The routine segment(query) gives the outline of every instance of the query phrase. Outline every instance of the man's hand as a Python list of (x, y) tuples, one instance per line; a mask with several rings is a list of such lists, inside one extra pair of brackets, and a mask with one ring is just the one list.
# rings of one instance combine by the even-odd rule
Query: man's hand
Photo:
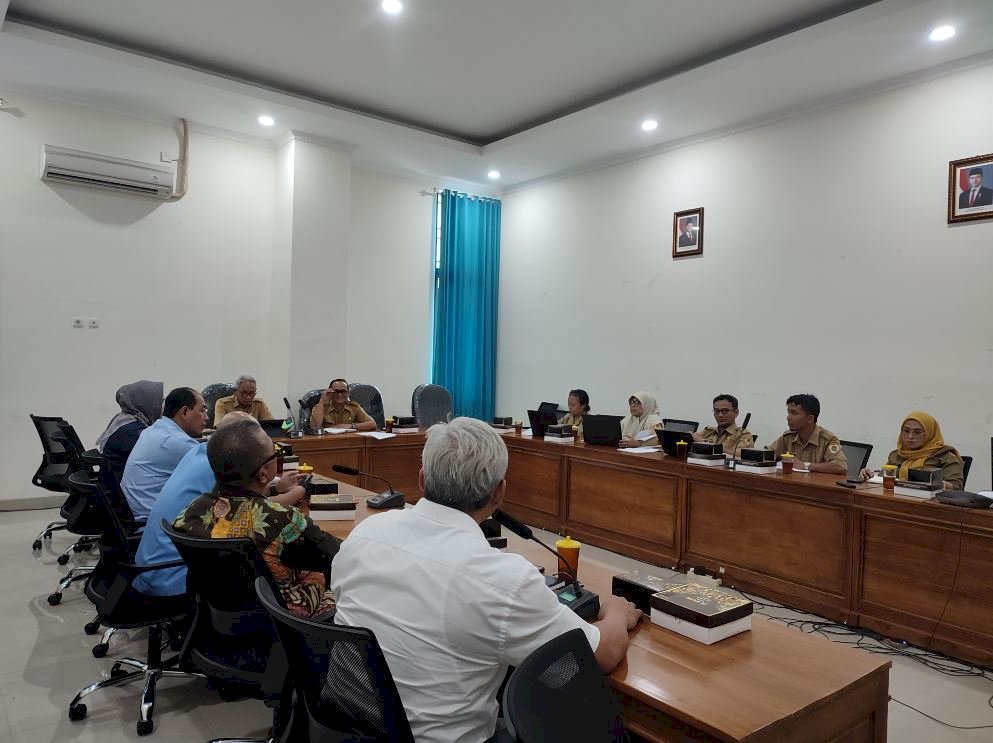
[(287, 473), (275, 479), (272, 484), (276, 494), (280, 494), (287, 493), (292, 487), (296, 486), (300, 478), (299, 472), (294, 472), (292, 473)]
[(322, 391), (319, 401), (319, 405), (326, 405), (330, 402), (332, 393), (332, 391), (330, 387)]
[(868, 480), (875, 476), (874, 471), (870, 468), (866, 467), (859, 471), (859, 477), (864, 480)]
[(703, 434), (699, 432), (692, 432), (692, 437), (694, 442), (702, 442), (704, 441)]
[(616, 615), (620, 616), (624, 621), (628, 631), (632, 630), (638, 623), (643, 613), (631, 602), (619, 596), (612, 595), (602, 599), (600, 611), (598, 615), (598, 620), (603, 620), (609, 617)]
[(295, 485), (282, 493), (274, 495), (269, 499), (275, 502), (287, 507), (297, 506), (300, 502), (304, 500), (306, 496), (306, 491), (304, 487), (299, 485)]

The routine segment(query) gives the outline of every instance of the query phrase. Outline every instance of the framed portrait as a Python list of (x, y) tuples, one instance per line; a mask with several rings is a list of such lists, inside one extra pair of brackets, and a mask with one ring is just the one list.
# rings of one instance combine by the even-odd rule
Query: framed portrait
[(704, 225), (704, 207), (674, 213), (672, 251), (673, 258), (701, 255), (703, 251)]
[(985, 155), (972, 157), (949, 162), (948, 209), (948, 224), (980, 219), (993, 218), (993, 153)]

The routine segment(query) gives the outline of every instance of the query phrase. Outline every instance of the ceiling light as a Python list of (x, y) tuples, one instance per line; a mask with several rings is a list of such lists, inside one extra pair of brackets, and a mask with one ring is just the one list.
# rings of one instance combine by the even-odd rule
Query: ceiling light
[(956, 32), (954, 27), (946, 25), (937, 27), (930, 33), (929, 37), (931, 41), (944, 41), (953, 37)]
[(495, 170), (490, 170), (487, 174), (489, 178), (494, 180), (499, 179), (501, 175), (499, 171)]
[(263, 115), (258, 117), (258, 123), (263, 126), (269, 127), (274, 125), (274, 120), (271, 116)]
[(400, 13), (403, 7), (401, 0), (384, 0), (381, 4), (382, 9), (386, 12), (392, 14)]
[(649, 119), (642, 122), (641, 126), (642, 130), (647, 132), (656, 130), (658, 126), (658, 121)]

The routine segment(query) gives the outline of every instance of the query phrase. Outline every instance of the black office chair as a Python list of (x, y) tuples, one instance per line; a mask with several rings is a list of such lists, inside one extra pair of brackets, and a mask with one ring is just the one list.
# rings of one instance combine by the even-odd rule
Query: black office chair
[(973, 461), (973, 457), (965, 455), (960, 455), (963, 463), (963, 479), (962, 490), (965, 490), (965, 487)]
[(211, 384), (200, 391), (206, 405), (207, 417), (206, 428), (213, 428), (215, 424), (214, 417), (214, 413), (216, 402), (221, 398), (234, 394), (236, 387), (233, 383), (220, 382)]
[(414, 739), (400, 698), (385, 658), (374, 634), (367, 629), (318, 622), (298, 617), (286, 610), (277, 599), (270, 583), (261, 578), (255, 581), (256, 592), (261, 603), (273, 620), (281, 643), (289, 660), (290, 673), (295, 692), (294, 718), (305, 720), (306, 731), (300, 729), (299, 738), (314, 743), (340, 743), (344, 741), (398, 743), (413, 743)]
[(697, 431), (700, 423), (696, 421), (664, 418), (662, 420), (664, 429), (674, 431), (692, 433)]
[(847, 460), (848, 471), (847, 476), (855, 480), (861, 472), (867, 465), (874, 445), (851, 441), (839, 440)]
[(85, 472), (78, 472), (70, 477), (70, 489), (98, 510), (106, 526), (99, 543), (101, 560), (84, 587), (87, 597), (96, 605), (100, 624), (117, 629), (147, 628), (147, 647), (145, 661), (129, 658), (118, 659), (113, 665), (109, 677), (82, 688), (70, 702), (68, 713), (70, 720), (79, 721), (87, 716), (87, 706), (81, 700), (97, 690), (141, 680), (144, 684), (139, 707), (137, 735), (146, 735), (153, 730), (153, 713), (157, 681), (162, 677), (207, 678), (201, 674), (176, 669), (180, 656), (162, 660), (163, 633), (166, 629), (183, 623), (192, 609), (192, 598), (187, 595), (175, 597), (157, 597), (144, 594), (133, 587), (133, 582), (139, 575), (155, 570), (182, 566), (183, 562), (178, 560), (146, 566), (135, 565), (135, 553), (140, 537), (127, 532), (111, 502), (111, 497), (96, 478)]
[[(65, 420), (59, 417), (35, 416), (31, 413), (30, 417), (40, 438), (43, 449), (43, 459), (32, 479), (32, 484), (50, 491), (69, 495), (68, 478), (72, 473), (66, 458), (63, 444), (56, 438), (59, 433), (58, 423)], [(42, 550), (43, 540), (51, 538), (53, 532), (67, 529), (66, 514), (60, 512), (61, 520), (48, 523), (32, 543), (32, 551)], [(63, 511), (67, 507), (65, 502), (62, 507)]]
[(447, 422), (451, 419), (453, 411), (451, 396), (447, 389), (439, 385), (428, 384), (420, 386), (415, 392), (414, 407), (414, 414), (419, 428), (424, 429), (440, 422)]
[(311, 390), (304, 394), (300, 400), (298, 425), (301, 430), (311, 430), (310, 417), (314, 406), (318, 404), (320, 397), (325, 388)]
[(496, 737), (520, 743), (539, 743), (574, 740), (586, 743), (617, 742), (628, 740), (623, 724), (621, 708), (609, 688), (584, 632), (580, 629), (574, 629), (555, 638), (533, 652), (514, 670), (504, 690), (503, 709), (507, 735)]
[(411, 416), (416, 417), (417, 409), (417, 400), (423, 388), (427, 386), (426, 384), (420, 384), (413, 390), (411, 398)]
[(380, 391), (376, 386), (362, 383), (353, 383), (348, 386), (350, 399), (358, 403), (375, 421), (379, 429), (385, 428), (385, 413), (383, 399)]

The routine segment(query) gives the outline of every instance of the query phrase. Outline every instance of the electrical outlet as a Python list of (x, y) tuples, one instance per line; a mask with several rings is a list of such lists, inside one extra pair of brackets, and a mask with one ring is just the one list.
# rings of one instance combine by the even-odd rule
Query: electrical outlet
[(88, 329), (97, 329), (100, 327), (100, 323), (98, 319), (92, 317), (88, 319)]
[(87, 327), (83, 323), (83, 318), (79, 317), (73, 317), (72, 320), (72, 327), (78, 330), (82, 330), (80, 329)]

